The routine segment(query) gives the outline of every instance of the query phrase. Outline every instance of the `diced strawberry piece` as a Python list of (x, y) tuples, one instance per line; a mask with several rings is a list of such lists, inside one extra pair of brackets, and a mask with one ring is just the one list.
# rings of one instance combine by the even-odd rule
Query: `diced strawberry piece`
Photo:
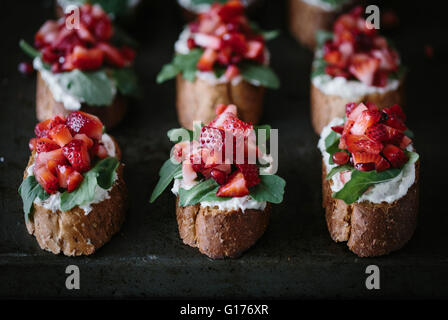
[(200, 149), (196, 152), (191, 154), (190, 157), (190, 162), (192, 165), (194, 171), (196, 172), (200, 172), (204, 169), (205, 163), (210, 153), (207, 149)]
[(46, 137), (48, 134), (50, 128), (49, 126), (51, 122), (51, 119), (49, 119), (41, 122), (36, 125), (34, 130), (36, 137), (40, 138), (41, 137)]
[(253, 125), (249, 123), (247, 123), (241, 120), (234, 116), (235, 117), (229, 117), (231, 118), (225, 120), (223, 124), (223, 129), (228, 132), (230, 132), (235, 136), (249, 136), (249, 135), (253, 129)]
[(242, 173), (246, 182), (247, 187), (249, 188), (258, 184), (260, 181), (258, 168), (256, 164), (237, 164), (236, 166)]
[(44, 138), (40, 138), (36, 141), (35, 148), (36, 152), (39, 153), (44, 152), (48, 152), (59, 148), (59, 145), (57, 144), (52, 140), (48, 138), (42, 137)]
[(380, 153), (383, 147), (382, 143), (373, 140), (363, 135), (349, 135), (345, 137), (345, 142), (347, 146), (347, 148), (350, 153), (359, 152), (366, 152), (376, 154)]
[(399, 130), (402, 131), (406, 130), (407, 128), (403, 121), (395, 115), (391, 114), (392, 115), (388, 115), (387, 119), (385, 120), (385, 124), (389, 126)]
[(323, 56), (323, 58), (324, 60), (330, 64), (338, 67), (342, 67), (342, 69), (345, 65), (345, 60), (344, 62), (342, 54), (340, 51), (336, 50), (328, 52)]
[(230, 22), (234, 19), (244, 14), (244, 7), (242, 3), (239, 1), (233, 0), (228, 2), (219, 8), (217, 13), (224, 23), (225, 22)]
[(221, 171), (217, 169), (211, 169), (210, 174), (211, 178), (213, 178), (218, 184), (222, 185), (226, 183), (228, 178), (227, 174), (222, 171)]
[(59, 186), (62, 188), (67, 188), (67, 183), (69, 179), (69, 176), (75, 171), (71, 166), (67, 165), (58, 165), (56, 169), (57, 179), (58, 177)]
[(197, 67), (200, 71), (211, 71), (215, 62), (217, 58), (217, 53), (214, 49), (208, 48), (207, 48), (202, 55), (198, 62)]
[(392, 166), (396, 168), (400, 168), (403, 165), (408, 161), (408, 157), (406, 155), (403, 151), (403, 150), (396, 146), (391, 144), (387, 144), (384, 148), (382, 152), (385, 158), (389, 161)]
[(83, 181), (83, 177), (78, 171), (74, 171), (69, 177), (67, 183), (67, 191), (70, 192), (74, 191), (81, 183)]
[(74, 67), (83, 70), (94, 70), (100, 68), (103, 62), (103, 58), (104, 56), (103, 51), (97, 48), (87, 49), (80, 46), (76, 46), (73, 51), (68, 58)]
[(82, 140), (74, 139), (65, 145), (62, 149), (64, 155), (70, 163), (75, 170), (80, 172), (80, 173), (88, 171), (90, 168), (90, 157), (88, 152), (86, 143)]
[(76, 31), (79, 38), (84, 41), (89, 43), (93, 43), (96, 42), (96, 39), (85, 25), (80, 23), (79, 26), (79, 28), (76, 28)]
[(355, 122), (352, 120), (348, 119), (345, 124), (344, 127), (340, 140), (339, 146), (339, 149), (347, 149), (347, 145), (345, 140), (346, 136), (348, 136), (350, 131), (353, 126)]
[(67, 118), (66, 123), (72, 135), (76, 135), (78, 133), (84, 133), (89, 137), (98, 140), (102, 138), (103, 125), (99, 118), (93, 115), (80, 111), (75, 111), (70, 113)]
[[(357, 104), (353, 102), (346, 104), (345, 109), (346, 117), (348, 118), (352, 112), (357, 106)], [(352, 119), (355, 120), (357, 119)]]
[(386, 141), (387, 141), (392, 144), (399, 145), (401, 142), (404, 135), (401, 131), (392, 127), (384, 125), (385, 128), (387, 133), (387, 137)]
[(229, 81), (233, 80), (232, 79), (240, 74), (240, 71), (238, 67), (234, 65), (229, 65), (226, 70), (225, 74), (225, 78)]
[(344, 129), (344, 127), (342, 126), (334, 126), (330, 128), (335, 132), (339, 134), (342, 134)]
[(249, 194), (249, 190), (247, 186), (246, 181), (242, 172), (237, 169), (229, 178), (226, 184), (220, 186), (217, 192), (217, 196), (222, 197), (240, 197), (245, 196)]
[(216, 115), (219, 115), (223, 113), (227, 109), (227, 105), (225, 104), (221, 104), (217, 106), (215, 111)]
[(95, 142), (91, 149), (90, 148), (90, 153), (92, 156), (96, 156), (100, 158), (101, 159), (107, 158), (108, 157), (108, 153), (107, 150), (103, 144)]
[(57, 165), (62, 165), (66, 163), (67, 161), (63, 154), (62, 149), (59, 148), (51, 151), (38, 153), (35, 162), (35, 167), (46, 167), (53, 173), (55, 173), (55, 168), (56, 170)]
[(335, 22), (333, 27), (334, 33), (338, 34), (344, 31), (349, 30), (347, 31), (353, 30), (356, 26), (356, 20), (350, 15), (342, 15), (338, 17), (338, 18)]
[(385, 126), (384, 125), (380, 123), (376, 123), (368, 128), (366, 131), (366, 135), (373, 140), (381, 142), (388, 140), (389, 136)]
[(61, 147), (62, 147), (71, 141), (73, 138), (68, 128), (65, 124), (59, 124), (51, 129), (49, 132), (49, 137)]
[(349, 160), (350, 157), (348, 153), (342, 151), (340, 152), (335, 152), (332, 157), (334, 163), (339, 164), (337, 165), (342, 165), (346, 164)]
[(365, 101), (365, 106), (367, 107), (369, 111), (379, 111), (379, 109), (378, 107), (375, 103), (367, 101), (366, 103)]
[(370, 127), (380, 120), (381, 116), (380, 112), (376, 110), (372, 111), (368, 110), (364, 110), (361, 114), (357, 119), (350, 132), (356, 135), (363, 135), (369, 127)]
[(184, 161), (182, 164), (182, 174), (183, 182), (186, 186), (190, 186), (194, 185), (194, 180), (197, 178), (197, 174), (195, 170), (193, 169), (193, 165), (188, 161)]
[(379, 63), (378, 59), (372, 58), (365, 54), (356, 54), (352, 57), (351, 64), (349, 67), (349, 71), (359, 80), (369, 86), (373, 84), (374, 77), (375, 73), (378, 69)]
[(403, 137), (400, 143), (400, 148), (404, 149), (412, 143), (412, 139), (405, 135), (403, 135)]
[(404, 122), (406, 120), (406, 116), (401, 107), (397, 104), (395, 104), (388, 108), (383, 109), (383, 113), (384, 112), (389, 116), (394, 116), (398, 118)]
[(38, 139), (39, 138), (32, 138), (29, 140), (29, 144), (28, 144), (30, 151), (31, 151), (35, 150)]
[[(357, 120), (360, 115), (361, 117), (362, 112), (369, 109), (362, 103), (361, 103), (349, 113), (348, 118), (351, 120), (355, 121)], [(348, 110), (347, 105), (346, 108), (346, 114)], [(349, 106), (352, 107), (352, 105)]]
[(74, 139), (83, 140), (86, 144), (88, 149), (89, 149), (93, 146), (94, 142), (93, 140), (89, 138), (86, 134), (80, 133), (82, 134), (77, 134), (73, 137)]
[(222, 38), (224, 42), (223, 45), (226, 46), (230, 46), (234, 52), (243, 56), (246, 54), (248, 49), (248, 45), (245, 37), (244, 34), (237, 32), (232, 32), (224, 34)]
[(103, 42), (99, 43), (98, 43), (96, 47), (103, 52), (104, 56), (104, 60), (108, 63), (119, 68), (123, 67), (126, 63), (126, 59), (122, 56), (121, 52), (115, 47), (107, 43)]
[(64, 116), (60, 115), (56, 115), (53, 119), (52, 118), (49, 124), (49, 129), (51, 129), (61, 124), (65, 124), (66, 120)]
[(394, 56), (388, 49), (374, 49), (376, 50), (371, 50), (371, 52), (372, 56), (378, 59), (380, 63), (379, 65), (379, 69), (387, 71), (396, 71), (398, 66)]
[(387, 71), (382, 70), (378, 70), (375, 74), (374, 78), (373, 85), (377, 87), (384, 87), (386, 86), (388, 82), (388, 78), (389, 74)]
[(107, 17), (99, 20), (96, 20), (96, 23), (94, 29), (94, 33), (96, 37), (100, 40), (106, 41), (110, 39), (112, 37), (113, 33), (113, 29), (111, 21)]
[(47, 20), (41, 27), (35, 35), (34, 41), (37, 48), (41, 48), (43, 45), (52, 43), (56, 38), (59, 30), (59, 26), (57, 22), (52, 20)]
[(343, 77), (347, 79), (350, 78), (350, 74), (342, 68), (335, 66), (327, 65), (325, 68), (325, 73), (333, 77)]
[(37, 181), (44, 189), (48, 194), (53, 194), (57, 192), (59, 188), (58, 180), (56, 176), (53, 175), (47, 167), (43, 166), (37, 167), (35, 165), (34, 170), (34, 175)]
[[(354, 153), (353, 154), (353, 161), (356, 168), (361, 168), (361, 171), (370, 171), (372, 170), (383, 171), (389, 168), (389, 164), (382, 156), (378, 154), (374, 154), (363, 152), (356, 152)], [(374, 164), (374, 166), (370, 166), (367, 164)], [(365, 166), (360, 166), (360, 164), (364, 165)], [(374, 168), (369, 168), (372, 167)]]
[(264, 43), (260, 41), (255, 41), (251, 40), (247, 42), (247, 50), (245, 54), (245, 57), (249, 59), (255, 59), (261, 55), (263, 53), (264, 49)]
[(217, 37), (210, 35), (202, 33), (196, 33), (198, 34), (194, 34), (194, 40), (195, 44), (201, 47), (206, 48), (210, 48), (215, 50), (219, 50), (222, 46), (221, 39)]
[(215, 128), (208, 126), (204, 126), (201, 131), (200, 140), (200, 142), (201, 146), (210, 150), (216, 150), (218, 151), (223, 150), (225, 139), (225, 134), (224, 130)]

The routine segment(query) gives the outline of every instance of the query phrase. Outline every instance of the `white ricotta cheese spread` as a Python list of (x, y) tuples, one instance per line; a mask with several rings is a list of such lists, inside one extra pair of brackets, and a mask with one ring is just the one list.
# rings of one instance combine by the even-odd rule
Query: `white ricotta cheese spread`
[(314, 0), (295, 0), (298, 1), (302, 1), (310, 5), (318, 7), (325, 11), (333, 11), (338, 9), (344, 4), (347, 2), (348, 2), (348, 0), (342, 1), (341, 2), (336, 4), (336, 3), (330, 1)]
[[(384, 202), (391, 203), (401, 198), (406, 194), (408, 190), (415, 182), (415, 163), (407, 163), (399, 175), (389, 181), (377, 184), (376, 184), (368, 190), (359, 198), (357, 202), (368, 201), (375, 203), (379, 203)], [(323, 129), (318, 143), (318, 147), (321, 151), (326, 168), (327, 174), (333, 168), (337, 166), (336, 164), (330, 164), (329, 159), (330, 155), (325, 151), (325, 139), (331, 132), (331, 126), (343, 125), (344, 121), (342, 118), (335, 118)], [(340, 178), (340, 174), (336, 174), (332, 177), (331, 190), (334, 192), (341, 190), (344, 185)], [(407, 147), (407, 151), (413, 151), (412, 144)]]
[[(266, 206), (266, 202), (259, 202), (249, 196), (245, 196), (241, 197), (233, 197), (232, 199), (223, 201), (204, 201), (200, 203), (200, 207), (207, 207), (211, 208), (216, 207), (220, 210), (236, 210), (240, 209), (244, 212), (247, 208), (248, 209), (264, 210)], [(173, 187), (171, 190), (173, 194), (177, 195), (180, 187), (181, 188), (189, 190), (192, 186), (187, 187), (183, 185), (182, 179), (175, 179), (174, 182)]]
[[(95, 190), (95, 194), (94, 198), (91, 202), (83, 204), (79, 206), (84, 211), (85, 215), (89, 214), (92, 209), (92, 204), (99, 203), (106, 199), (110, 199), (110, 192), (113, 186), (107, 190), (103, 189), (97, 185)], [(36, 196), (34, 203), (39, 205), (53, 212), (60, 211), (60, 201), (61, 193), (57, 192), (49, 196), (46, 200), (42, 200)], [(115, 156), (115, 146), (110, 136), (103, 133), (102, 140), (110, 158)], [(31, 176), (34, 175), (33, 171), (34, 163), (27, 168), (27, 176)], [(117, 175), (115, 172), (114, 177), (114, 184), (117, 178)]]

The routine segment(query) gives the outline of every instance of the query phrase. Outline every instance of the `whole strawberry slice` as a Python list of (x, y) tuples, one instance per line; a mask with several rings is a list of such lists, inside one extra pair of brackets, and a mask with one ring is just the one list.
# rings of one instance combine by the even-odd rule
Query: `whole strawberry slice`
[(380, 63), (378, 59), (369, 57), (367, 54), (355, 54), (352, 59), (351, 64), (349, 67), (349, 71), (359, 80), (369, 86), (373, 84), (374, 77), (375, 73), (378, 69)]
[(212, 177), (218, 184), (222, 185), (226, 183), (228, 177), (226, 173), (220, 170), (216, 169), (212, 169), (210, 172), (211, 179)]
[(260, 181), (258, 168), (256, 164), (236, 164), (237, 168), (242, 172), (245, 180), (246, 180), (246, 184), (248, 188), (257, 185)]
[(247, 186), (246, 181), (243, 174), (240, 170), (236, 170), (229, 178), (226, 184), (220, 186), (217, 192), (217, 196), (222, 197), (240, 197), (245, 196), (249, 194), (249, 190)]
[(65, 145), (62, 149), (64, 155), (70, 163), (75, 170), (81, 173), (90, 170), (90, 159), (86, 143), (82, 140), (74, 139)]
[(59, 124), (52, 128), (49, 132), (49, 137), (61, 147), (62, 147), (71, 141), (73, 138), (68, 128), (65, 124)]
[(100, 140), (102, 136), (103, 125), (99, 118), (93, 115), (79, 111), (75, 111), (70, 113), (67, 118), (66, 123), (72, 135), (80, 133), (85, 133), (88, 137)]
[(356, 135), (363, 135), (367, 130), (367, 129), (380, 120), (381, 116), (380, 112), (376, 110), (366, 110), (361, 113), (361, 114), (357, 119), (351, 130), (352, 133)]
[(403, 150), (396, 146), (391, 144), (387, 144), (384, 148), (382, 152), (385, 158), (390, 162), (392, 166), (396, 168), (400, 168), (403, 165), (408, 161), (408, 157), (406, 155), (403, 151)]

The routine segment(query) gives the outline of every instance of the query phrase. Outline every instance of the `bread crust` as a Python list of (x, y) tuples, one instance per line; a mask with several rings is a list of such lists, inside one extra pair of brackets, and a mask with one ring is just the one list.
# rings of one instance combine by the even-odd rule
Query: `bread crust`
[[(29, 234), (34, 235), (40, 247), (55, 254), (62, 253), (67, 256), (91, 255), (99, 248), (109, 241), (113, 235), (119, 231), (125, 219), (127, 203), (127, 189), (123, 177), (123, 163), (117, 169), (117, 179), (112, 188), (109, 194), (110, 198), (103, 200), (102, 202), (91, 205), (92, 209), (87, 216), (82, 209), (77, 206), (70, 210), (65, 212), (58, 211), (53, 212), (37, 204), (33, 204), (34, 212), (32, 218), (25, 223)], [(35, 153), (33, 152), (28, 163), (27, 168), (34, 163), (34, 159)], [(118, 146), (115, 141), (115, 148), (117, 151), (117, 158), (120, 159), (121, 155)], [(25, 170), (24, 179), (27, 175), (27, 170)]]
[(176, 211), (179, 233), (184, 243), (192, 247), (197, 247), (200, 252), (213, 259), (232, 258), (238, 257), (258, 240), (266, 230), (269, 221), (270, 211), (270, 206), (269, 202), (264, 210), (247, 209), (243, 213), (241, 210), (223, 211), (216, 208), (201, 208), (199, 204), (183, 207), (179, 205), (179, 198), (177, 198), (176, 205)]
[[(43, 121), (51, 118), (57, 115), (62, 115), (66, 116), (73, 110), (67, 110), (62, 103), (55, 100), (46, 82), (42, 78), (40, 73), (38, 70), (37, 75), (36, 100), (36, 114), (38, 121)], [(110, 106), (90, 106), (83, 103), (80, 110), (94, 115), (98, 116), (105, 126), (109, 129), (117, 125), (123, 118), (127, 110), (128, 102), (125, 97), (118, 93)]]
[(376, 104), (381, 109), (395, 104), (404, 105), (404, 79), (402, 79), (397, 89), (388, 91), (384, 93), (375, 93), (369, 94), (359, 97), (356, 99), (342, 97), (334, 95), (328, 95), (323, 92), (312, 83), (310, 84), (311, 90), (310, 96), (311, 104), (311, 118), (313, 127), (316, 133), (320, 134), (322, 130), (330, 121), (336, 117), (345, 117), (345, 105), (350, 102), (360, 103), (361, 102), (371, 102)]
[(261, 86), (255, 86), (244, 80), (240, 81), (236, 86), (229, 83), (224, 83), (215, 85), (198, 78), (193, 82), (183, 79), (181, 75), (177, 75), (176, 81), (177, 87), (177, 100), (176, 104), (179, 123), (185, 128), (192, 129), (194, 120), (207, 124), (213, 120), (216, 116), (215, 109), (218, 104), (235, 104), (238, 109), (238, 115), (241, 120), (255, 124), (259, 123), (263, 110), (263, 100), (265, 88)]
[(292, 35), (302, 44), (310, 49), (314, 49), (316, 45), (315, 34), (319, 29), (327, 30), (331, 30), (333, 23), (339, 14), (351, 6), (354, 1), (345, 5), (340, 9), (332, 11), (326, 11), (317, 6), (311, 5), (301, 0), (289, 0), (289, 8), (288, 12), (289, 16), (289, 28)]
[(349, 249), (357, 255), (361, 257), (371, 257), (384, 255), (402, 248), (411, 238), (415, 230), (417, 224), (418, 206), (418, 196), (419, 162), (415, 163), (416, 169), (416, 178), (414, 183), (409, 189), (406, 195), (392, 203), (383, 202), (379, 204), (375, 204), (368, 201), (348, 205), (342, 200), (332, 198), (331, 181), (325, 179), (327, 174), (325, 163), (322, 161), (322, 204), (325, 209), (325, 214), (327, 225), (331, 238), (336, 242), (346, 242)]

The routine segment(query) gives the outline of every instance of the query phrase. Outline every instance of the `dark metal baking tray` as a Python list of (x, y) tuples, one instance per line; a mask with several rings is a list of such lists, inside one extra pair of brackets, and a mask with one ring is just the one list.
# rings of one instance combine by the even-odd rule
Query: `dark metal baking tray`
[[(282, 28), (283, 34), (270, 44), (273, 68), (282, 76), (281, 90), (267, 92), (263, 121), (280, 130), (280, 175), (288, 180), (284, 203), (273, 207), (271, 222), (266, 233), (255, 246), (238, 259), (213, 261), (182, 243), (178, 236), (174, 208), (174, 196), (166, 192), (153, 206), (147, 201), (157, 180), (159, 167), (167, 157), (171, 146), (166, 136), (167, 129), (177, 126), (174, 102), (175, 90), (173, 82), (156, 86), (155, 77), (162, 65), (171, 59), (174, 43), (183, 23), (173, 1), (146, 1), (131, 31), (141, 44), (137, 61), (137, 67), (145, 97), (133, 105), (121, 126), (112, 132), (121, 145), (126, 166), (125, 175), (130, 193), (130, 209), (121, 232), (93, 256), (70, 258), (42, 251), (25, 229), (21, 201), (17, 192), (29, 154), (27, 145), (35, 124), (35, 79), (24, 77), (17, 72), (17, 64), (26, 58), (17, 45), (20, 38), (31, 40), (38, 27), (54, 14), (51, 1), (16, 1), (3, 2), (0, 19), (2, 34), (0, 93), (0, 297), (211, 297), (366, 298), (413, 298), (448, 297), (448, 214), (445, 206), (446, 190), (446, 109), (441, 96), (446, 93), (448, 66), (445, 59), (447, 51), (445, 18), (432, 2), (420, 2), (418, 10), (414, 4), (397, 2), (401, 26), (389, 34), (402, 53), (404, 63), (410, 67), (407, 82), (407, 103), (408, 123), (416, 134), (415, 143), (421, 156), (421, 184), (419, 225), (413, 238), (402, 250), (381, 258), (361, 259), (350, 253), (345, 244), (332, 243), (327, 231), (321, 206), (321, 178), (320, 155), (316, 147), (318, 138), (312, 131), (309, 118), (309, 76), (312, 54), (294, 41), (286, 30), (284, 1), (267, 1), (257, 14), (257, 19), (264, 28)], [(68, 291), (65, 287), (65, 267), (71, 264), (79, 266), (81, 273), (81, 289)], [(373, 263), (381, 269), (381, 289), (369, 291), (365, 286), (365, 268)], [(434, 47), (434, 58), (428, 59), (424, 53), (425, 44)]]

